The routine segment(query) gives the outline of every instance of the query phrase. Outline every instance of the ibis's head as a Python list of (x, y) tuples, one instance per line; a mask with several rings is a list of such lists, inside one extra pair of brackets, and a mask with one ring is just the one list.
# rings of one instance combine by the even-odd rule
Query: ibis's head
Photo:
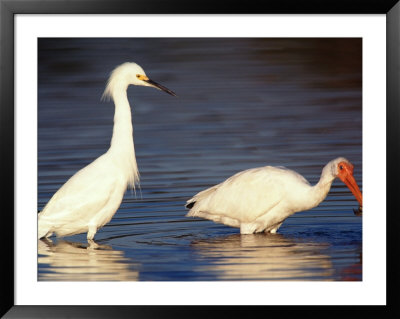
[(328, 164), (333, 178), (338, 177), (350, 190), (353, 194), (362, 207), (362, 194), (357, 184), (353, 175), (354, 167), (347, 159), (341, 157), (332, 161)]
[(144, 71), (137, 63), (128, 62), (120, 65), (115, 68), (112, 72), (108, 81), (106, 89), (102, 97), (112, 97), (114, 93), (118, 90), (126, 90), (129, 85), (134, 85), (154, 87), (174, 96), (177, 96), (174, 92), (159, 84), (153, 81), (147, 77)]

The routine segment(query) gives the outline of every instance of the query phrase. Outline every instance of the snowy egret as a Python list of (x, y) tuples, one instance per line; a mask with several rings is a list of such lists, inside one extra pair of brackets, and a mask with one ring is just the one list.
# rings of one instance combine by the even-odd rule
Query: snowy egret
[(313, 186), (302, 176), (296, 172), (283, 167), (276, 167), (268, 166), (246, 170), (238, 173), (219, 184), (200, 192), (187, 201), (186, 207), (190, 209), (187, 216), (193, 216), (207, 219), (234, 227), (240, 227), (240, 234), (249, 234), (262, 231), (275, 233), (286, 218), (295, 213), (313, 208), (320, 204), (326, 197), (331, 187), (333, 180), (337, 177), (343, 181), (351, 191), (362, 207), (362, 194), (353, 176), (353, 166), (347, 159), (340, 157), (329, 162), (323, 169), (319, 182)]
[(114, 124), (110, 148), (107, 152), (73, 175), (53, 196), (38, 216), (38, 238), (49, 237), (54, 233), (61, 237), (87, 232), (88, 243), (92, 242), (97, 230), (109, 222), (121, 204), (124, 193), (129, 186), (134, 188), (139, 179), (139, 174), (135, 155), (130, 105), (127, 96), (127, 89), (129, 85), (149, 86), (157, 88), (176, 97), (175, 93), (148, 78), (142, 68), (135, 63), (128, 62), (116, 67), (111, 74), (102, 98), (109, 98), (113, 99), (115, 106)]

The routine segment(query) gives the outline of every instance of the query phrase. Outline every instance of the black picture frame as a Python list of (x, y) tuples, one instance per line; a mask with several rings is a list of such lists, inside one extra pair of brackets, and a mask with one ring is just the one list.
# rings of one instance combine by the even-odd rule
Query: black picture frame
[[(397, 244), (399, 240), (395, 230), (398, 221), (395, 203), (397, 188), (399, 155), (398, 138), (400, 134), (400, 83), (399, 79), (400, 35), (400, 5), (399, 1), (368, 0), (304, 1), (288, 0), (256, 2), (248, 1), (236, 4), (224, 2), (193, 1), (117, 0), (53, 0), (49, 1), (31, 0), (0, 0), (0, 59), (0, 139), (1, 151), (0, 160), (2, 189), (1, 194), (2, 212), (1, 216), (3, 247), (1, 266), (1, 303), (0, 314), (6, 318), (126, 318), (203, 317), (213, 315), (226, 317), (230, 311), (232, 315), (247, 316), (259, 311), (269, 316), (283, 316), (293, 314), (297, 316), (320, 316), (322, 312), (333, 316), (358, 317), (363, 313), (386, 318), (399, 317), (398, 299), (396, 289), (400, 283), (396, 271)], [(262, 306), (247, 307), (201, 306), (31, 306), (14, 305), (14, 200), (14, 108), (14, 20), (16, 14), (58, 14), (70, 14), (184, 14), (281, 14), (385, 14), (387, 23), (387, 119), (387, 144), (387, 232), (387, 306), (364, 306), (351, 307), (347, 306), (333, 306), (315, 307), (311, 310), (308, 306), (292, 306), (286, 307), (270, 306), (266, 309)], [(384, 109), (383, 104), (375, 107)]]

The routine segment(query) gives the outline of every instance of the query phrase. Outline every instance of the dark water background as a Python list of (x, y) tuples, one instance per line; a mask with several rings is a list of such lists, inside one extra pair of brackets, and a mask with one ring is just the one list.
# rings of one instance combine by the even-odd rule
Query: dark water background
[(140, 190), (127, 192), (120, 208), (112, 220), (96, 234), (95, 239), (102, 249), (87, 250), (86, 233), (60, 239), (52, 238), (52, 243), (38, 242), (38, 280), (130, 280), (153, 281), (246, 280), (362, 280), (362, 218), (355, 216), (352, 209), (358, 207), (353, 195), (339, 180), (335, 181), (327, 198), (319, 207), (293, 215), (284, 222), (276, 235), (257, 234), (241, 236), (238, 229), (204, 220), (185, 217), (184, 203), (197, 192), (222, 181), (240, 170), (267, 165), (282, 165), (298, 171), (313, 184), (318, 181), (323, 165), (340, 155), (348, 158), (355, 166), (355, 177), (362, 190), (362, 64), (360, 39), (298, 39), (180, 38), (60, 39), (39, 39), (38, 79), (39, 83), (38, 138), (38, 212), (42, 209), (49, 199), (69, 177), (107, 150), (111, 139), (114, 107), (111, 102), (99, 102), (108, 76), (115, 66), (127, 61), (135, 62), (142, 66), (149, 77), (176, 92), (179, 97), (175, 98), (160, 91), (144, 87), (129, 87), (128, 94), (133, 112), (135, 150), (141, 177)]

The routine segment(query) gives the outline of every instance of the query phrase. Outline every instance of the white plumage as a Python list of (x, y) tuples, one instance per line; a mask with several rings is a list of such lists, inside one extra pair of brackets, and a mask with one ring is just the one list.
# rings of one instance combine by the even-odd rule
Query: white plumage
[(238, 173), (219, 184), (200, 192), (187, 201), (186, 207), (190, 209), (187, 216), (200, 217), (231, 226), (240, 228), (240, 233), (246, 234), (265, 231), (275, 233), (286, 218), (295, 213), (313, 208), (325, 199), (335, 178), (339, 177), (349, 188), (362, 206), (362, 196), (353, 176), (353, 165), (344, 158), (337, 158), (326, 165), (323, 169), (320, 180), (315, 186), (311, 186), (305, 178), (294, 171), (281, 167), (268, 166), (250, 169)]
[(115, 105), (114, 125), (110, 148), (107, 152), (88, 165), (77, 172), (56, 192), (38, 216), (38, 238), (49, 237), (54, 233), (59, 236), (67, 236), (87, 232), (87, 240), (92, 241), (97, 230), (109, 222), (119, 207), (128, 186), (133, 187), (139, 182), (139, 174), (135, 156), (130, 105), (127, 96), (127, 89), (129, 85), (151, 86), (162, 90), (175, 96), (173, 92), (149, 79), (141, 67), (134, 63), (124, 63), (113, 70), (102, 98), (113, 98)]

